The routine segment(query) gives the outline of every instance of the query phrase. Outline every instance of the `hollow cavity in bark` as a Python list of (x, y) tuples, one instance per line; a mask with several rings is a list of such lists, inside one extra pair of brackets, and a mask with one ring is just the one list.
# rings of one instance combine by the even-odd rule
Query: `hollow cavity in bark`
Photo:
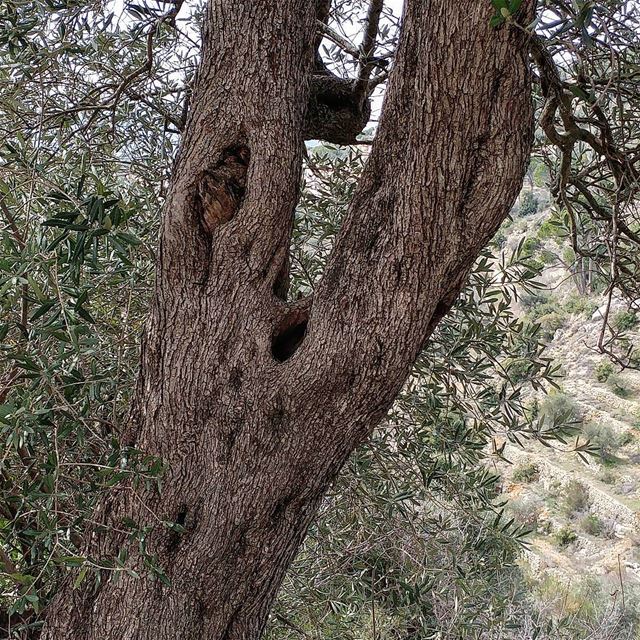
[(198, 178), (196, 190), (196, 205), (201, 223), (206, 232), (212, 233), (215, 228), (231, 220), (239, 208), (246, 190), (246, 178), (250, 155), (249, 148), (242, 143), (225, 148), (222, 152), (217, 163), (202, 172)]
[(308, 325), (309, 311), (308, 307), (303, 309), (297, 309), (288, 313), (276, 328), (272, 337), (272, 354), (275, 359), (280, 362), (284, 362), (293, 356), (301, 345), (305, 337)]

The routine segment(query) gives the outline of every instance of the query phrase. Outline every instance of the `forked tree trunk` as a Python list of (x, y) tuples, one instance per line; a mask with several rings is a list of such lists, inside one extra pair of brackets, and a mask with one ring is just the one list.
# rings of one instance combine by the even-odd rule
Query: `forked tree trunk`
[[(98, 586), (88, 577), (77, 590), (65, 584), (50, 608), (42, 637), (47, 640), (249, 640), (259, 638), (282, 579), (327, 488), (352, 450), (366, 439), (388, 410), (424, 343), (457, 294), (474, 259), (507, 214), (521, 187), (533, 138), (526, 37), (518, 28), (490, 28), (490, 0), (409, 0), (396, 59), (377, 136), (359, 186), (313, 299), (294, 302), (282, 300), (293, 213), (297, 198), (315, 30), (315, 8), (310, 0), (212, 0), (207, 10), (202, 57), (191, 113), (164, 213), (155, 294), (147, 329), (128, 442), (167, 461), (160, 496), (152, 489), (125, 487), (114, 491), (96, 515), (115, 529), (93, 532), (86, 549), (94, 557), (112, 557), (127, 548), (127, 567), (143, 572), (137, 542), (127, 539), (123, 517), (150, 528), (145, 542), (170, 579), (171, 585), (122, 573), (116, 581), (105, 571)], [(183, 525), (182, 534), (163, 527), (160, 520)]]

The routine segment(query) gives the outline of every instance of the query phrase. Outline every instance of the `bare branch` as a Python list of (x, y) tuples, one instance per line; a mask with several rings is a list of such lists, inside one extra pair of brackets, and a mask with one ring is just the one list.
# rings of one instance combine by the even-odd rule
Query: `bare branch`
[(359, 70), (355, 90), (356, 94), (363, 99), (367, 98), (369, 86), (369, 79), (376, 64), (373, 58), (376, 46), (376, 39), (378, 32), (380, 18), (383, 7), (383, 0), (371, 0), (367, 16), (365, 32), (361, 46), (361, 53), (359, 61)]

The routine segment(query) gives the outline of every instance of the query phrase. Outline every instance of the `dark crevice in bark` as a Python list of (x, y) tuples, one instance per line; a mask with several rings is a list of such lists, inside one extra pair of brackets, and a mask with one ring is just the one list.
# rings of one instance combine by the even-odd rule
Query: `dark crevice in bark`
[(286, 422), (288, 416), (283, 404), (281, 396), (276, 396), (274, 403), (275, 407), (273, 411), (271, 412), (269, 425), (271, 430), (277, 433), (281, 431)]
[(237, 607), (233, 612), (230, 617), (229, 621), (221, 636), (221, 640), (229, 640), (233, 637), (233, 630), (237, 619), (240, 612), (240, 607)]
[(272, 342), (272, 352), (273, 356), (277, 361), (282, 362), (286, 361), (295, 353), (302, 343), (306, 334), (308, 321), (304, 320), (296, 324), (294, 324), (281, 331), (277, 332), (273, 337)]
[(188, 511), (186, 504), (181, 504), (174, 521), (177, 526), (170, 532), (167, 547), (168, 553), (175, 553), (182, 542), (185, 531), (185, 527)]
[(231, 388), (237, 391), (241, 388), (243, 379), (243, 372), (241, 368), (236, 366), (232, 368), (229, 379), (229, 381)]
[(176, 524), (183, 526), (185, 524), (188, 511), (186, 505), (182, 505), (179, 512), (178, 513), (176, 519)]
[(301, 346), (306, 334), (312, 303), (312, 297), (308, 297), (286, 306), (282, 312), (282, 316), (279, 322), (277, 322), (271, 340), (273, 358), (280, 362), (283, 362), (289, 359), (297, 350)]
[[(285, 243), (289, 244), (292, 232), (290, 227), (285, 238), (283, 238), (282, 243), (276, 250), (272, 257), (263, 269), (262, 275), (270, 285), (274, 296), (280, 301), (286, 302), (288, 297), (290, 280), (290, 249)], [(292, 223), (295, 214), (292, 212)]]
[(279, 299), (283, 301), (287, 301), (290, 281), (290, 262), (288, 251), (285, 260), (273, 284), (273, 294)]
[(240, 429), (238, 428), (234, 428), (223, 434), (222, 439), (223, 449), (222, 462), (226, 464), (230, 461), (233, 451), (234, 446), (235, 446)]
[(287, 495), (276, 502), (276, 503), (270, 516), (270, 520), (273, 526), (277, 525), (281, 521), (285, 514), (287, 509), (294, 499), (295, 495)]
[(470, 197), (484, 168), (484, 158), (490, 138), (490, 134), (486, 131), (479, 134), (472, 142), (472, 153), (473, 161), (470, 165), (468, 173), (464, 182), (463, 193), (460, 203), (459, 212), (460, 217), (463, 217), (465, 208)]
[(219, 226), (230, 221), (239, 209), (246, 190), (246, 178), (250, 157), (250, 151), (246, 144), (238, 143), (225, 148), (221, 153), (217, 162), (200, 173), (197, 179), (196, 186), (195, 203), (199, 221), (205, 232), (210, 234)]

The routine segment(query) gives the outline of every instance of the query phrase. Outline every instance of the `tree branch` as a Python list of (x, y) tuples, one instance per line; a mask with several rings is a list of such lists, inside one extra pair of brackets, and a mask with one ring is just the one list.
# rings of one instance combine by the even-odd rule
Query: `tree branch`
[(376, 62), (373, 58), (375, 51), (380, 18), (383, 7), (383, 0), (371, 0), (366, 21), (366, 27), (365, 32), (361, 46), (361, 54), (359, 60), (359, 68), (358, 77), (354, 91), (363, 101), (369, 94), (369, 79), (373, 70), (376, 66)]
[[(308, 349), (318, 355), (317, 335), (331, 348), (324, 355), (338, 371), (350, 371), (366, 366), (371, 386), (379, 391), (376, 402), (362, 412), (369, 415), (390, 401), (389, 380), (404, 381), (408, 367), (457, 294), (467, 272), (479, 252), (507, 214), (520, 189), (528, 161), (533, 135), (527, 36), (512, 29), (491, 29), (491, 3), (459, 6), (442, 0), (409, 1), (381, 120), (368, 162), (318, 287), (309, 323)], [(533, 1), (526, 3), (524, 14), (531, 15)], [(408, 366), (396, 368), (401, 360)]]

